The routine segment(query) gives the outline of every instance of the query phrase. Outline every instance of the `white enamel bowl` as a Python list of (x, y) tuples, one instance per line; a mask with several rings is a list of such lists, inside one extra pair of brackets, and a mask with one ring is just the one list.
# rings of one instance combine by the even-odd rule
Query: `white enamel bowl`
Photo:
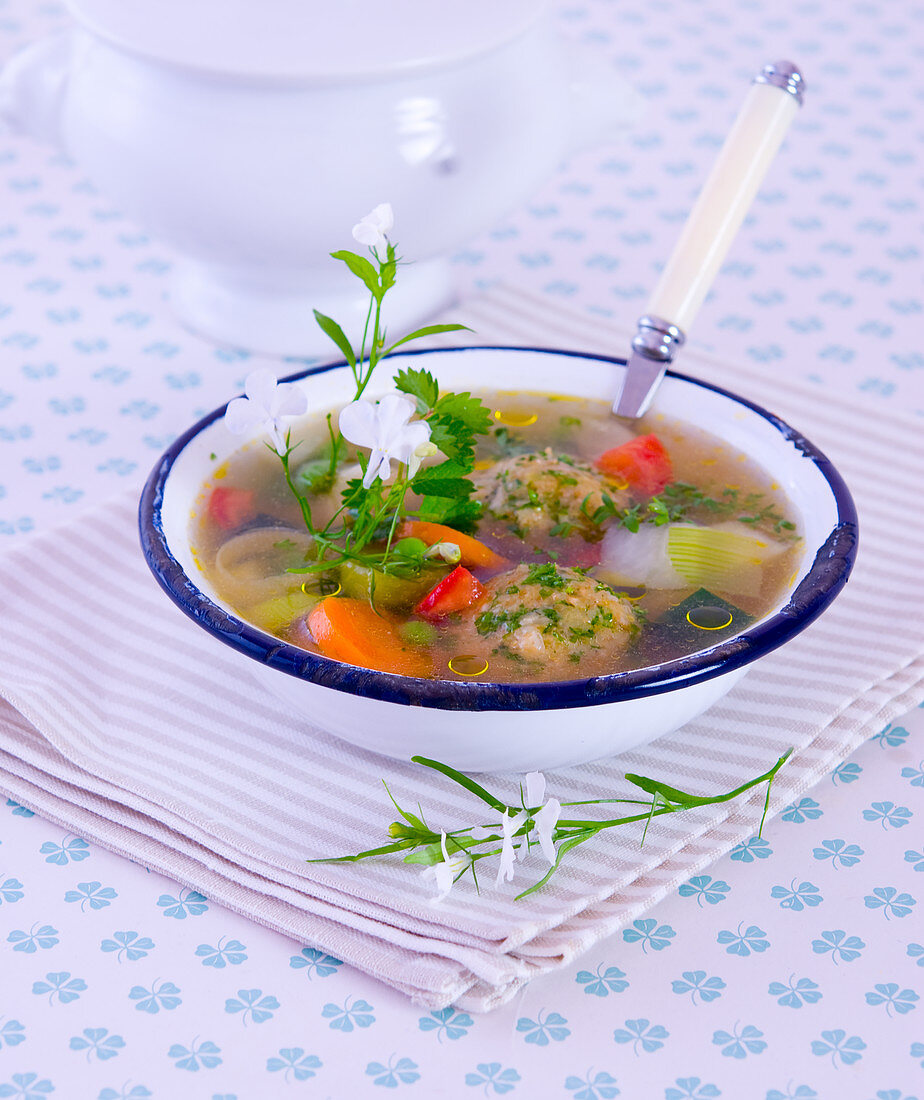
[[(348, 666), (287, 644), (240, 620), (213, 590), (197, 566), (190, 545), (189, 522), (201, 485), (216, 466), (242, 443), (225, 429), (220, 408), (194, 426), (162, 456), (145, 486), (140, 509), (141, 540), (146, 559), (166, 594), (204, 629), (241, 654), (241, 666), (306, 719), (306, 733), (317, 726), (364, 748), (403, 760), (420, 753), (468, 771), (526, 771), (581, 763), (623, 752), (683, 726), (728, 692), (752, 663), (801, 631), (827, 607), (847, 580), (856, 553), (857, 519), (851, 496), (832, 464), (797, 432), (771, 414), (744, 399), (679, 374), (667, 374), (651, 411), (702, 426), (770, 473), (789, 498), (803, 534), (804, 553), (791, 588), (768, 614), (736, 635), (688, 657), (639, 670), (559, 683), (513, 684), (421, 680)], [(528, 390), (609, 400), (618, 388), (624, 361), (575, 353), (513, 348), (468, 348), (396, 355), (380, 368), (379, 395), (389, 390), (391, 377), (400, 366), (427, 367), (446, 389)], [(291, 377), (306, 391), (311, 407), (321, 411), (350, 401), (352, 378), (343, 366)]]

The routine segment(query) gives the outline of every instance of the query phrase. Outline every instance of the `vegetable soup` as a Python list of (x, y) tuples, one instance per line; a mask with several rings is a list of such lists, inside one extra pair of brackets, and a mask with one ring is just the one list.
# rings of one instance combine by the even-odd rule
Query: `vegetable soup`
[[(428, 419), (430, 445), (403, 482), (384, 476), (375, 487), (390, 508), (373, 514), (360, 503), (369, 463), (354, 447), (333, 445), (329, 417), (302, 420), (291, 429), (287, 462), (261, 442), (248, 443), (214, 471), (202, 489), (192, 537), (198, 563), (221, 599), (245, 620), (289, 643), (346, 663), (416, 677), (507, 682), (583, 679), (661, 663), (710, 647), (770, 612), (792, 579), (801, 553), (801, 540), (786, 501), (764, 473), (720, 441), (693, 427), (651, 415), (631, 425), (614, 417), (604, 402), (539, 394), (483, 392), (441, 414), (436, 392), (428, 402), (418, 400), (418, 414)], [(452, 432), (453, 418), (473, 425), (473, 442), (466, 452)]]

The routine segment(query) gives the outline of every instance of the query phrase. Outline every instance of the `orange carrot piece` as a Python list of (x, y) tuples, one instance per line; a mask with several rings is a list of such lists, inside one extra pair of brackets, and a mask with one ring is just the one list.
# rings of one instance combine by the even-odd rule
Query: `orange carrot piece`
[(498, 554), (478, 539), (461, 533), (445, 525), (421, 520), (405, 520), (402, 524), (399, 533), (401, 537), (416, 537), (431, 546), (439, 542), (450, 542), (458, 546), (462, 555), (460, 564), (470, 568), (480, 568), (490, 570), (501, 570), (509, 564), (507, 559)]
[(342, 597), (329, 596), (317, 603), (308, 616), (307, 623), (316, 644), (323, 655), (349, 664), (380, 671), (415, 677), (427, 677), (432, 675), (432, 661), (427, 654), (405, 643), (398, 634), (393, 620), (380, 614), (368, 602)]

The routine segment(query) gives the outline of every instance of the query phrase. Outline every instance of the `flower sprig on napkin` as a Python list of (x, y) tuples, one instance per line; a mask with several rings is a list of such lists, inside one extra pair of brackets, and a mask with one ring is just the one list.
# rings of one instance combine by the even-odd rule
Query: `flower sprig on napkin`
[[(477, 867), (483, 859), (497, 859), (495, 885), (513, 880), (517, 865), (537, 847), (549, 867), (539, 879), (516, 896), (518, 900), (540, 889), (550, 880), (570, 851), (608, 829), (643, 823), (640, 840), (642, 845), (653, 818), (729, 801), (766, 782), (767, 788), (758, 836), (766, 819), (772, 781), (791, 755), (791, 748), (762, 774), (729, 791), (712, 796), (688, 793), (649, 777), (626, 772), (625, 779), (645, 794), (644, 798), (593, 799), (561, 803), (557, 798), (545, 798), (546, 780), (540, 772), (528, 773), (519, 791), (520, 803), (512, 806), (467, 775), (448, 765), (420, 755), (411, 758), (415, 763), (441, 773), (488, 805), (500, 817), (488, 823), (451, 830), (431, 828), (422, 816), (402, 808), (384, 785), (401, 818), (388, 826), (389, 843), (351, 855), (308, 860), (327, 863), (352, 862), (405, 852), (404, 863), (424, 865), (423, 875), (435, 881), (437, 893), (432, 900), (439, 903), (467, 872), (479, 887)], [(618, 804), (637, 808), (626, 815), (602, 820), (562, 816), (566, 807)]]

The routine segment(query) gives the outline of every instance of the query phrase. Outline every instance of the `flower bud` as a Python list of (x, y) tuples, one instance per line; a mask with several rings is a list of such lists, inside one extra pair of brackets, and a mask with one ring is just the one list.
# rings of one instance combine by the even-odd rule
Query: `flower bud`
[(450, 564), (457, 564), (461, 559), (461, 550), (457, 544), (450, 542), (439, 542), (430, 546), (424, 554), (424, 558), (439, 558)]

